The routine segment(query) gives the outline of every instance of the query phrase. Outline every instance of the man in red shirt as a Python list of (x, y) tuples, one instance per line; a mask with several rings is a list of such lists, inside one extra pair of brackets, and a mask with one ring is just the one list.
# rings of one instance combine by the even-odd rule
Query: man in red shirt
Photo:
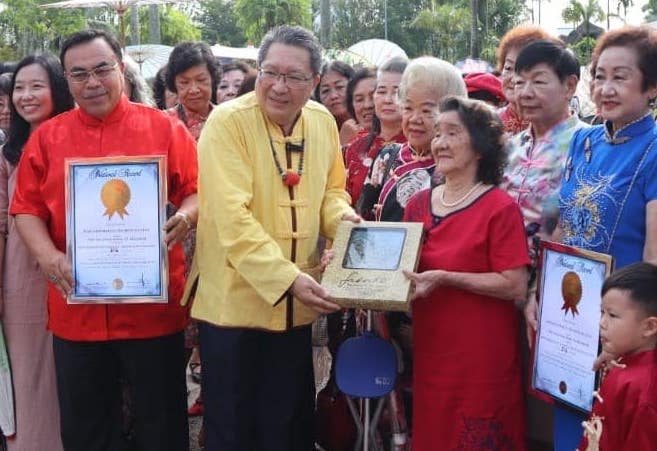
[[(124, 449), (121, 427), (121, 396), (119, 380), (124, 378), (131, 387), (135, 419), (135, 439), (140, 450), (175, 451), (188, 449), (183, 331), (189, 316), (188, 309), (179, 305), (184, 283), (183, 253), (179, 242), (197, 222), (197, 164), (195, 142), (182, 124), (158, 111), (130, 102), (123, 94), (123, 64), (120, 46), (114, 37), (102, 31), (84, 30), (73, 35), (64, 42), (60, 56), (71, 92), (79, 108), (60, 115), (41, 125), (31, 136), (24, 150), (18, 169), (18, 182), (11, 209), (22, 237), (50, 282), (48, 294), (48, 326), (53, 333), (63, 445), (67, 451), (112, 451)], [(155, 304), (68, 304), (66, 299), (75, 283), (66, 253), (65, 160), (69, 158), (89, 158), (113, 156), (158, 156), (165, 155), (168, 199), (178, 210), (164, 225), (169, 252), (169, 273), (168, 302)]]

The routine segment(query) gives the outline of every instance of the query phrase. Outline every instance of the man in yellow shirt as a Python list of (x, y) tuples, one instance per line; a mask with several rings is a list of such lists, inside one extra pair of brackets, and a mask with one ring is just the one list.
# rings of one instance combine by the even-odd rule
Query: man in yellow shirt
[(215, 109), (206, 123), (199, 142), (199, 216), (196, 254), (187, 289), (187, 296), (194, 299), (192, 316), (199, 320), (207, 451), (307, 451), (313, 448), (314, 384), (311, 345), (311, 324), (318, 314), (336, 311), (339, 307), (309, 273), (318, 263), (316, 247), (320, 235), (332, 238), (341, 219), (359, 220), (349, 205), (349, 198), (344, 189), (345, 174), (335, 120), (325, 108), (308, 99), (319, 81), (321, 50), (315, 37), (303, 28), (283, 26), (269, 31), (260, 47), (255, 92), (222, 104)]

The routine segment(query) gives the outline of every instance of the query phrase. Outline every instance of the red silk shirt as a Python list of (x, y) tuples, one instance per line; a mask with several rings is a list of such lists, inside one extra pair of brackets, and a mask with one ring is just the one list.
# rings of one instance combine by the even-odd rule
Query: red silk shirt
[[(197, 161), (195, 141), (182, 123), (157, 110), (130, 102), (123, 96), (116, 108), (103, 120), (92, 117), (79, 108), (64, 113), (42, 124), (31, 136), (26, 145), (18, 167), (17, 184), (10, 211), (11, 215), (26, 214), (37, 216), (43, 220), (56, 247), (66, 253), (65, 182), (64, 170), (66, 158), (90, 158), (114, 156), (151, 156), (166, 155), (167, 161), (168, 201), (177, 206), (187, 197), (197, 192)], [(183, 330), (189, 319), (189, 308), (181, 306), (179, 302), (184, 288), (184, 271), (182, 247), (178, 244), (169, 253), (169, 299), (167, 304), (87, 305), (69, 305), (50, 283), (48, 293), (48, 327), (56, 337), (78, 341), (99, 341), (117, 339), (157, 337)]]
[[(633, 451), (654, 450), (657, 443), (657, 353), (655, 349), (624, 357), (620, 362), (626, 366), (622, 368), (612, 368), (603, 381), (600, 392), (603, 402), (595, 401), (592, 415), (602, 417), (602, 433), (599, 445), (600, 451)], [(586, 437), (580, 445), (579, 450), (585, 450), (588, 444)]]

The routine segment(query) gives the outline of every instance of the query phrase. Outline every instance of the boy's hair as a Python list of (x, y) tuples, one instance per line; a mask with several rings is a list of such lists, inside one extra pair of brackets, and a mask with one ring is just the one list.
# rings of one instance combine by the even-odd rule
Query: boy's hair
[(645, 262), (641, 262), (626, 266), (619, 270), (613, 273), (610, 277), (606, 279), (602, 287), (602, 297), (610, 290), (615, 289), (628, 292), (632, 301), (640, 305), (641, 307), (648, 316), (657, 316), (657, 266)]

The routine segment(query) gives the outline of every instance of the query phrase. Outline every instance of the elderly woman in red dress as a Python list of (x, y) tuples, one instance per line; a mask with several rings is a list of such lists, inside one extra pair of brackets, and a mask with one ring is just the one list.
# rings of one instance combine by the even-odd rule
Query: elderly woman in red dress
[(527, 282), (528, 250), (521, 213), (515, 201), (497, 186), (501, 180), (506, 157), (503, 126), (493, 109), (480, 101), (451, 97), (442, 102), (431, 147), (437, 170), (445, 176), (444, 184), (418, 193), (408, 202), (403, 220), (424, 223), (425, 233), (418, 273), (407, 273), (414, 287), (413, 316), (414, 363), (413, 370), (413, 451), (454, 450), (525, 450), (524, 404), (519, 333), (520, 315), (513, 301), (524, 298)]

